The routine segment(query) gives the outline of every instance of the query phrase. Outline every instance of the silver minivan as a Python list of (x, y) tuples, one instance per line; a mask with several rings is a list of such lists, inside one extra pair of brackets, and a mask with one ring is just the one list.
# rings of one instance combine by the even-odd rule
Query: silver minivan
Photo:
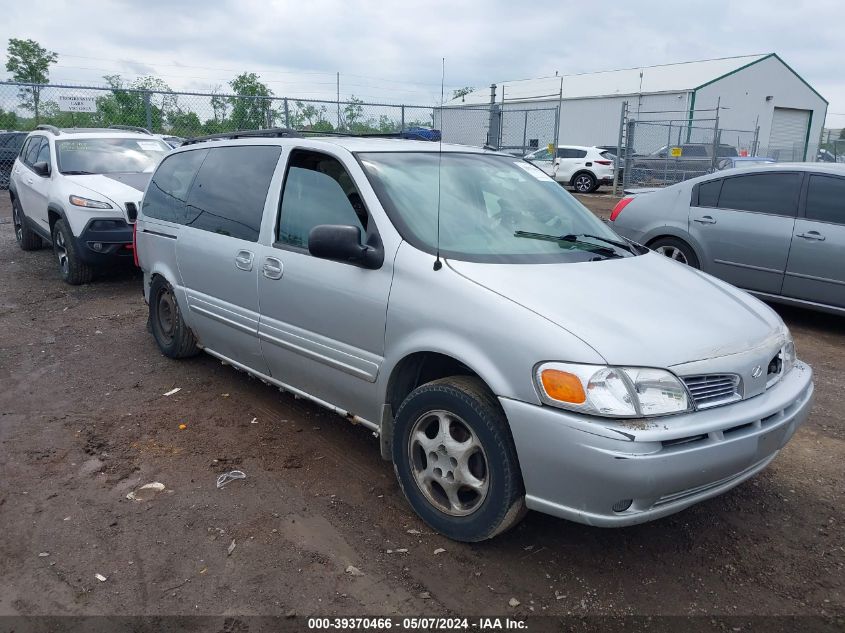
[(163, 159), (149, 185), (134, 229), (153, 337), (164, 354), (179, 359), (204, 351), (283, 390), (310, 399), (375, 432), (411, 506), (431, 527), (458, 541), (483, 541), (513, 526), (529, 508), (595, 526), (624, 526), (659, 518), (730, 489), (766, 467), (809, 414), (813, 392), (812, 369), (796, 359), (791, 335), (776, 312), (741, 290), (620, 238), (542, 171), (519, 158), (478, 149), (397, 139), (260, 137), (190, 141)]

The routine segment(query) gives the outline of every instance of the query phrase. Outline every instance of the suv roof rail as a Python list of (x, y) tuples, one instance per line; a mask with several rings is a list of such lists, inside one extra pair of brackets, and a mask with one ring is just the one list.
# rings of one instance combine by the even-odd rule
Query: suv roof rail
[(35, 129), (40, 130), (47, 131), (57, 136), (61, 134), (61, 130), (57, 127), (52, 125), (46, 124), (38, 124)]
[(260, 130), (244, 130), (212, 134), (185, 139), (182, 145), (188, 145), (207, 141), (257, 137), (262, 138), (303, 138), (302, 134), (295, 130), (287, 128), (272, 128)]
[(138, 126), (124, 125), (113, 124), (108, 126), (109, 129), (117, 129), (121, 130), (138, 132), (143, 134), (152, 135), (152, 132), (146, 128)]

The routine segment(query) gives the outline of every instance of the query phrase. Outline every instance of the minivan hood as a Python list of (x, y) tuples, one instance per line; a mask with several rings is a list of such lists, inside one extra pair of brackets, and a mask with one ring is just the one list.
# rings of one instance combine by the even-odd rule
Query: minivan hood
[(71, 189), (77, 186), (80, 190), (78, 195), (85, 196), (86, 190), (107, 198), (118, 205), (121, 211), (127, 202), (138, 203), (143, 196), (144, 191), (153, 173), (117, 173), (110, 174), (74, 175), (66, 176), (68, 183), (74, 183)]
[(591, 262), (528, 265), (473, 263), (449, 259), (449, 266), (462, 276), (495, 292), (550, 320), (583, 340), (597, 351), (609, 364), (665, 367), (732, 354), (756, 347), (786, 330), (780, 317), (766, 305), (742, 291), (706, 274), (652, 252), (640, 256)]

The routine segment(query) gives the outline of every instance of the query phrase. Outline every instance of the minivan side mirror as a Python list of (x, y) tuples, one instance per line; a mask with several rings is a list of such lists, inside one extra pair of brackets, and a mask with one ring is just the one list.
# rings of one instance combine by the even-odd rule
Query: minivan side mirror
[(33, 163), (32, 167), (36, 174), (43, 177), (46, 177), (50, 175), (50, 167), (49, 163), (42, 161), (42, 162)]
[(367, 268), (379, 268), (383, 260), (383, 256), (380, 250), (361, 243), (361, 228), (350, 225), (317, 225), (310, 230), (308, 240), (308, 250), (312, 256), (324, 259), (357, 264)]

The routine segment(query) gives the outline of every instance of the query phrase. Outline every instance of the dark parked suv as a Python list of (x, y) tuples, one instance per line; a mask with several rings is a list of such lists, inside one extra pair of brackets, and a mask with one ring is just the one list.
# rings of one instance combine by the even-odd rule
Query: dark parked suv
[[(714, 171), (720, 159), (739, 156), (734, 146), (723, 144), (716, 146), (716, 159), (713, 158), (714, 147), (713, 143), (684, 143), (676, 146), (664, 146), (648, 155), (634, 156), (632, 160), (632, 170), (633, 180), (641, 184), (671, 184), (707, 174)], [(671, 151), (676, 148), (681, 148), (680, 156), (673, 156)]]
[(27, 134), (26, 132), (8, 132), (0, 134), (0, 189), (8, 189), (11, 170), (16, 158), (19, 153)]

